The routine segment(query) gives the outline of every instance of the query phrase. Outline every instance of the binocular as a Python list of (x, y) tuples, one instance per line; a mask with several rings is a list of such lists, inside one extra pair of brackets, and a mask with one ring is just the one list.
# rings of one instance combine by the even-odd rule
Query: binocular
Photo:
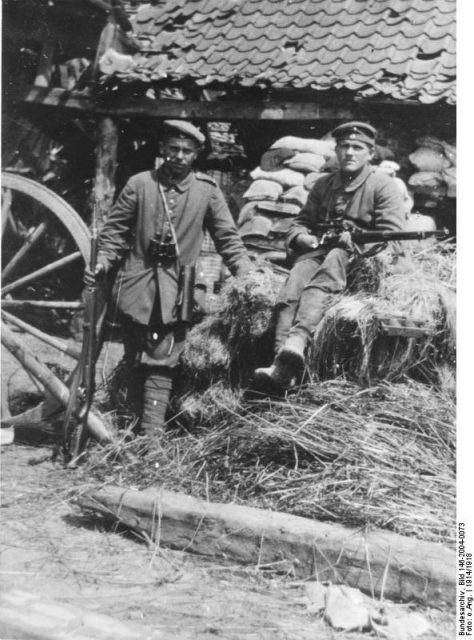
[(162, 233), (156, 233), (154, 237), (150, 241), (148, 249), (148, 256), (153, 262), (157, 264), (165, 262), (170, 262), (177, 259), (176, 245), (171, 234), (167, 234), (163, 239)]

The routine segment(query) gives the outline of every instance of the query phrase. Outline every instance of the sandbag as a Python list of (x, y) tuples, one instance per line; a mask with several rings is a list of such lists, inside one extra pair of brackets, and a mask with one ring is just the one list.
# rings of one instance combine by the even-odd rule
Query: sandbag
[(242, 238), (249, 236), (254, 236), (267, 237), (272, 229), (272, 220), (264, 216), (257, 215), (245, 221), (245, 222), (238, 230)]
[(302, 206), (306, 203), (308, 196), (309, 192), (302, 186), (295, 186), (284, 192), (280, 197), (280, 201), (296, 204)]
[(325, 163), (321, 169), (321, 172), (330, 173), (331, 173), (338, 170), (339, 168), (339, 163), (336, 156), (335, 156), (328, 159), (327, 159)]
[(392, 177), (395, 177), (397, 173), (400, 169), (400, 165), (394, 161), (390, 160), (383, 160), (378, 167), (379, 169), (388, 175)]
[(328, 158), (334, 155), (335, 144), (336, 144), (334, 139), (325, 139), (325, 140), (301, 138), (294, 136), (286, 136), (274, 142), (270, 148), (273, 149), (284, 147), (293, 149), (299, 152), (305, 152), (314, 153)]
[(420, 171), (411, 175), (408, 180), (408, 183), (416, 193), (420, 193), (435, 196), (439, 196), (444, 197), (447, 193), (447, 186), (441, 173), (437, 172)]
[(260, 160), (260, 168), (264, 171), (275, 171), (284, 168), (284, 161), (292, 157), (297, 153), (295, 150), (282, 147), (283, 148), (270, 149), (263, 154)]
[(430, 148), (440, 153), (444, 153), (444, 142), (436, 137), (427, 135), (428, 136), (423, 136), (416, 139), (416, 144), (420, 147), (425, 147)]
[(291, 169), (287, 168), (276, 171), (269, 172), (263, 171), (259, 166), (250, 173), (253, 180), (260, 180), (273, 181), (286, 188), (299, 185), (303, 185), (304, 181), (304, 175)]
[(431, 171), (420, 171), (414, 173), (409, 177), (408, 182), (409, 185), (415, 188), (418, 187), (432, 187), (436, 188), (444, 183), (443, 175), (439, 172)]
[(247, 220), (253, 217), (256, 211), (257, 203), (256, 201), (251, 201), (246, 203), (240, 211), (237, 222), (238, 226), (243, 224)]
[(326, 163), (326, 158), (324, 156), (313, 153), (305, 152), (299, 152), (292, 157), (284, 161), (284, 165), (289, 168), (306, 174), (312, 172), (319, 172)]
[(405, 230), (410, 231), (432, 231), (436, 230), (436, 223), (434, 219), (430, 216), (424, 215), (418, 213), (414, 213), (409, 215), (405, 226)]
[(316, 181), (317, 180), (323, 176), (328, 174), (326, 173), (313, 172), (306, 175), (305, 178), (304, 182), (304, 186), (306, 190), (310, 191)]
[(269, 200), (276, 201), (282, 193), (283, 189), (282, 185), (275, 181), (269, 180), (259, 179), (254, 181), (243, 195), (243, 198), (247, 200)]
[(420, 147), (408, 156), (411, 163), (421, 172), (439, 172), (451, 165), (450, 162), (443, 153), (431, 147)]
[(447, 188), (447, 195), (450, 197), (456, 197), (456, 186), (457, 182), (456, 177), (456, 166), (452, 166), (442, 170), (442, 176), (446, 184)]

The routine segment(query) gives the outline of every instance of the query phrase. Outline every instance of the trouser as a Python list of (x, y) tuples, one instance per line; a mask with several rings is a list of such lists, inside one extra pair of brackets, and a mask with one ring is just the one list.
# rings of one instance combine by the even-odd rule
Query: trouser
[(312, 336), (331, 300), (333, 295), (342, 291), (346, 288), (349, 253), (343, 248), (334, 248), (325, 255), (301, 260), (293, 266), (279, 295), (276, 308), (275, 353), (279, 351), (288, 337), (299, 334), (306, 342)]
[(128, 395), (135, 399), (135, 404), (141, 405), (141, 411), (140, 430), (149, 435), (159, 436), (163, 431), (168, 403), (172, 388), (175, 368), (184, 345), (186, 333), (186, 326), (176, 324), (172, 326), (156, 325), (149, 327), (136, 323), (127, 318), (122, 319), (124, 347), (124, 357), (129, 373)]

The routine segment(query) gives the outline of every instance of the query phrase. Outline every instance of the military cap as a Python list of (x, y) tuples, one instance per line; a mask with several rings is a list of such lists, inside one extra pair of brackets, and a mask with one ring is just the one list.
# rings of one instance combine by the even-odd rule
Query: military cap
[(171, 133), (180, 136), (184, 136), (192, 139), (200, 145), (204, 144), (205, 140), (204, 134), (195, 126), (188, 121), (180, 120), (167, 120), (163, 123), (167, 133)]
[(377, 133), (376, 129), (369, 124), (364, 122), (352, 121), (340, 125), (332, 131), (332, 135), (336, 140), (338, 142), (342, 140), (355, 140), (360, 141), (366, 144), (374, 146)]

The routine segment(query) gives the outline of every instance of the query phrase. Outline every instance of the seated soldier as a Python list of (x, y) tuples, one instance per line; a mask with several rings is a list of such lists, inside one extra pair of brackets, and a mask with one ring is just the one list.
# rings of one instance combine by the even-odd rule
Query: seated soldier
[(349, 259), (353, 248), (349, 232), (343, 233), (337, 246), (329, 249), (319, 245), (321, 238), (320, 225), (326, 225), (343, 220), (359, 230), (401, 231), (404, 226), (404, 209), (401, 195), (392, 178), (370, 164), (374, 155), (376, 131), (371, 125), (361, 122), (348, 122), (337, 127), (332, 133), (336, 141), (336, 152), (339, 168), (335, 173), (322, 176), (314, 183), (306, 203), (292, 224), (287, 235), (287, 249), (290, 256), (298, 257), (279, 295), (276, 308), (277, 317), (275, 341), (275, 357), (272, 366), (258, 369), (254, 373), (255, 383), (284, 389), (292, 386), (304, 370), (306, 353), (312, 337), (334, 295), (343, 291), (346, 287)]

